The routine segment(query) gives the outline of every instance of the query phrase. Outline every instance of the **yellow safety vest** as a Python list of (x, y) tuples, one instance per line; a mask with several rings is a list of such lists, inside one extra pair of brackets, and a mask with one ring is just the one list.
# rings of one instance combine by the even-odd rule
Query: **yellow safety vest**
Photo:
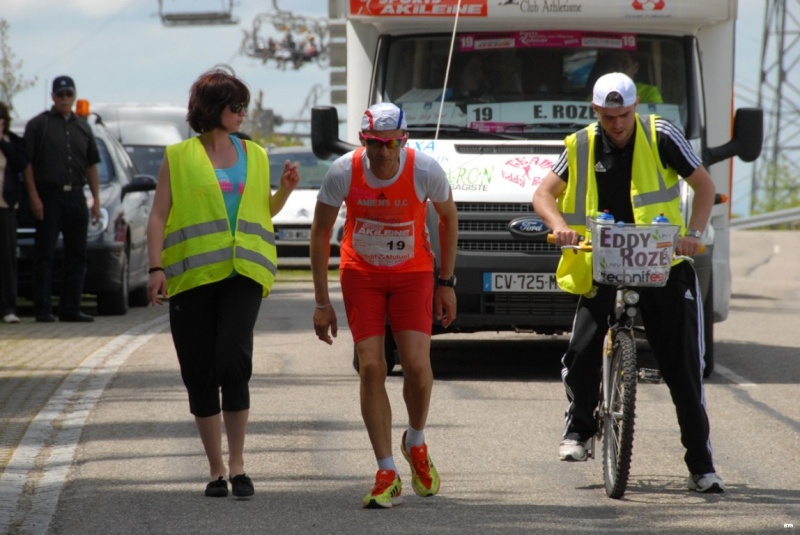
[[(655, 217), (662, 213), (673, 223), (681, 226), (681, 236), (686, 232), (680, 210), (680, 192), (679, 179), (677, 171), (663, 167), (658, 151), (655, 124), (656, 115), (640, 116), (636, 114), (637, 124), (641, 127), (635, 129), (634, 155), (632, 165), (631, 198), (635, 223), (650, 224)], [(595, 218), (598, 213), (598, 195), (595, 171), (596, 122), (565, 138), (569, 173), (568, 186), (558, 200), (558, 206), (568, 226), (585, 238), (587, 218)], [(559, 287), (570, 293), (582, 295), (590, 291), (593, 283), (591, 253), (576, 254), (569, 249), (562, 253), (556, 274)]]
[(167, 289), (170, 296), (203, 285), (219, 281), (228, 277), (235, 271), (261, 284), (264, 298), (269, 294), (277, 269), (277, 257), (274, 232), (269, 205), (270, 192), (268, 159), (263, 147), (246, 140), (247, 164), (247, 179), (237, 217), (235, 234), (231, 232), (229, 220), (222, 193), (213, 166), (197, 136), (166, 148), (170, 168), (172, 204), (166, 224), (162, 262), (167, 279)]

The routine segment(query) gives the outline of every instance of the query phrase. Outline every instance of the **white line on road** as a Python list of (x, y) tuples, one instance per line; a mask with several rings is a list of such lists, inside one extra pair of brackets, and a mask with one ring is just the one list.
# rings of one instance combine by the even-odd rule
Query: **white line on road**
[(757, 387), (757, 385), (751, 381), (727, 368), (724, 366), (715, 363), (714, 372), (724, 377), (735, 384), (742, 387)]
[(27, 535), (42, 535), (47, 532), (63, 486), (67, 478), (82, 431), (88, 417), (112, 377), (131, 354), (168, 326), (168, 314), (137, 326), (118, 336), (86, 358), (66, 379), (31, 423), (0, 478), (0, 533), (23, 533)]

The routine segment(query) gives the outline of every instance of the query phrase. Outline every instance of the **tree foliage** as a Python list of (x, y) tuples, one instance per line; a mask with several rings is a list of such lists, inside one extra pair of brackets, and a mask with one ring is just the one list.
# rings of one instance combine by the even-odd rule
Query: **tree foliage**
[(0, 17), (0, 99), (8, 104), (9, 108), (13, 110), (13, 96), (33, 86), (38, 79), (34, 76), (32, 80), (27, 80), (22, 76), (21, 72), (23, 61), (16, 61), (16, 56), (9, 43), (10, 26), (6, 19)]

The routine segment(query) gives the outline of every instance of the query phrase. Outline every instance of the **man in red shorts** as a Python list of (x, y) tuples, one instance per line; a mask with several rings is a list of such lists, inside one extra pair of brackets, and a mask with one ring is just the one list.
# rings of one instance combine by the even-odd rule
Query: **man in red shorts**
[[(383, 354), (385, 327), (388, 321), (397, 344), (404, 379), (403, 394), (408, 415), (408, 427), (401, 440), (401, 451), (411, 467), (413, 489), (419, 496), (433, 496), (439, 491), (439, 475), (429, 456), (423, 433), (429, 409), (433, 380), (430, 358), (430, 341), (434, 314), (445, 328), (456, 319), (456, 307), (454, 267), (457, 237), (457, 213), (445, 172), (433, 158), (405, 146), (407, 140), (406, 121), (402, 110), (390, 103), (379, 103), (367, 109), (363, 116), (359, 136), (362, 146), (336, 160), (325, 177), (318, 196), (312, 227), (311, 258), (316, 304), (313, 321), (317, 337), (330, 345), (337, 334), (337, 316), (330, 301), (327, 281), (330, 236), (342, 202), (346, 202), (347, 216), (340, 251), (340, 278), (345, 307), (359, 362), (361, 411), (378, 464), (375, 485), (362, 501), (367, 508), (389, 508), (401, 502), (402, 484), (392, 456), (392, 412), (385, 385), (387, 366)], [(426, 226), (426, 207), (429, 199), (438, 215), (441, 258), (438, 284), (434, 284), (434, 258)]]

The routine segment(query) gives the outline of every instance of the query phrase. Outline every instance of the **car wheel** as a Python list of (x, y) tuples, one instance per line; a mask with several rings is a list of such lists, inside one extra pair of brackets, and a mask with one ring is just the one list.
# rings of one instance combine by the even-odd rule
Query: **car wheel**
[(124, 315), (127, 313), (129, 304), (129, 271), (128, 256), (124, 253), (120, 274), (120, 285), (118, 290), (111, 292), (105, 292), (97, 294), (97, 304), (98, 314), (103, 315)]

